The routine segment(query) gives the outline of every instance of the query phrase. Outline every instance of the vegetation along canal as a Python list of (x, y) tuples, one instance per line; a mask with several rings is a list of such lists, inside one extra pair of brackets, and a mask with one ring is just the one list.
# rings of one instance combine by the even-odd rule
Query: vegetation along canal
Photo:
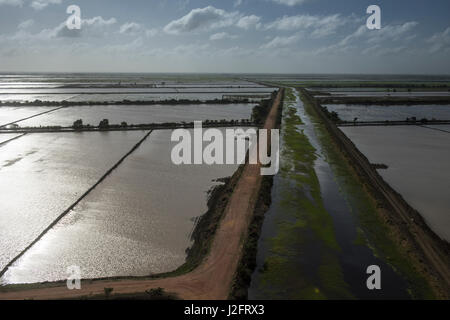
[[(280, 173), (275, 177), (272, 192), (272, 206), (266, 214), (258, 247), (257, 264), (248, 293), (249, 299), (346, 299), (430, 298), (434, 295), (427, 283), (411, 266), (407, 258), (389, 237), (387, 228), (377, 216), (376, 206), (363, 189), (338, 151), (333, 147), (331, 139), (312, 109), (304, 105), (298, 92), (290, 88), (286, 93), (283, 113), (280, 157), (281, 163)], [(366, 272), (369, 265), (376, 265), (380, 267), (382, 276), (382, 290), (368, 290), (366, 281), (369, 276)]]

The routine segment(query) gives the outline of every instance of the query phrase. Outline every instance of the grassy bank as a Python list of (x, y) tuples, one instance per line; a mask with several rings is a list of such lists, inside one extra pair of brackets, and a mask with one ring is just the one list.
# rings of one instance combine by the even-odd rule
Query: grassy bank
[(265, 176), (263, 178), (261, 187), (256, 206), (254, 211), (253, 218), (249, 226), (248, 234), (243, 247), (243, 251), (230, 292), (229, 299), (236, 300), (246, 300), (248, 297), (248, 288), (251, 282), (251, 277), (257, 265), (256, 264), (257, 249), (265, 214), (269, 208), (271, 203), (271, 191), (273, 184), (273, 176)]
[(361, 244), (366, 244), (371, 247), (375, 254), (390, 265), (400, 274), (406, 279), (409, 285), (409, 292), (412, 297), (418, 299), (432, 299), (436, 297), (436, 293), (432, 289), (427, 278), (423, 274), (420, 268), (412, 257), (411, 249), (407, 246), (396, 228), (394, 228), (387, 215), (383, 212), (384, 208), (383, 204), (373, 197), (370, 193), (365, 181), (362, 181), (327, 130), (312, 105), (312, 102), (302, 94), (305, 109), (313, 121), (317, 135), (321, 143), (328, 162), (334, 171), (340, 186), (347, 200), (355, 208), (360, 225), (357, 242)]
[[(315, 171), (316, 151), (303, 131), (299, 126), (303, 124), (293, 104), (295, 97), (292, 91), (286, 89), (286, 101), (283, 110), (282, 135), (281, 166), (273, 191), (277, 200), (272, 206), (274, 214), (274, 233), (264, 241), (268, 248), (263, 267), (259, 270), (256, 276), (258, 280), (256, 285), (261, 298), (288, 299), (314, 299), (353, 298), (343, 278), (343, 274), (338, 259), (340, 248), (336, 240), (332, 219), (324, 206), (321, 194), (319, 181)], [(318, 267), (310, 268), (310, 262)], [(314, 261), (305, 261), (313, 256)]]

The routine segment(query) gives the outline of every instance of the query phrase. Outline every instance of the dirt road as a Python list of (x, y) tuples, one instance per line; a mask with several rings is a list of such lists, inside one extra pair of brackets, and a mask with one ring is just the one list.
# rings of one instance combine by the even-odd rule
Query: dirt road
[[(6, 292), (0, 292), (0, 299), (46, 299), (73, 298), (92, 295), (103, 294), (105, 288), (114, 288), (113, 294), (141, 293), (148, 289), (162, 287), (167, 292), (175, 293), (179, 297), (183, 299), (216, 299), (220, 300), (227, 299), (232, 282), (242, 250), (242, 244), (247, 232), (250, 223), (261, 184), (260, 165), (246, 165), (225, 210), (224, 215), (213, 241), (209, 254), (198, 268), (187, 274), (175, 277), (151, 280), (134, 279), (118, 280), (95, 280), (89, 283), (82, 283), (82, 290), (68, 290), (64, 284), (59, 286)], [(275, 128), (278, 110), (281, 102), (282, 92), (279, 92), (265, 123), (264, 128), (269, 129)]]

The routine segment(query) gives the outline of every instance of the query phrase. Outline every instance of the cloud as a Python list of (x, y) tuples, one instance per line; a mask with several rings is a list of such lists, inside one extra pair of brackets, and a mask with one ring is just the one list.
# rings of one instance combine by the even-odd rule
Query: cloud
[(22, 6), (23, 4), (23, 0), (0, 0), (0, 6), (3, 5), (18, 6)]
[(418, 22), (412, 21), (408, 22), (398, 25), (388, 25), (384, 27), (379, 30), (365, 30), (370, 31), (376, 31), (374, 32), (368, 32), (368, 43), (379, 43), (385, 41), (397, 41), (405, 38), (405, 34), (413, 30), (418, 24)]
[(157, 35), (158, 31), (157, 29), (146, 29), (145, 27), (138, 23), (134, 22), (127, 22), (120, 27), (119, 32), (121, 34), (136, 36), (136, 35), (143, 34), (147, 37), (152, 37), (156, 35)]
[(153, 37), (157, 35), (159, 31), (157, 29), (153, 28), (154, 29), (149, 29), (145, 30), (145, 35), (150, 38), (151, 37)]
[(294, 35), (285, 37), (281, 36), (277, 36), (267, 43), (261, 46), (262, 49), (272, 49), (282, 47), (286, 47), (290, 46), (294, 44), (301, 38), (301, 34), (296, 34)]
[(260, 24), (261, 17), (255, 15), (251, 15), (249, 16), (245, 16), (239, 19), (237, 23), (237, 26), (246, 30), (251, 28), (254, 27), (258, 30), (261, 26), (261, 22)]
[[(337, 43), (324, 48), (317, 49), (316, 53), (326, 54), (332, 52), (347, 52), (352, 49), (359, 48), (362, 50), (369, 50), (370, 52), (381, 51), (381, 48), (388, 48), (393, 45), (397, 46), (394, 48), (402, 48), (404, 47), (399, 45), (399, 42), (408, 42), (415, 38), (415, 34), (409, 34), (418, 24), (419, 22), (411, 21), (396, 25), (387, 25), (378, 30), (369, 30), (366, 25), (359, 26), (356, 31), (345, 37)], [(385, 54), (394, 51), (391, 49), (389, 50), (383, 50)]]
[(118, 21), (114, 18), (106, 19), (100, 16), (99, 16), (88, 19), (82, 19), (81, 24), (81, 29), (75, 29), (71, 30), (67, 28), (65, 21), (53, 29), (45, 29), (40, 32), (40, 36), (44, 38), (74, 38), (83, 36), (92, 37), (102, 37), (106, 35), (109, 27), (115, 24)]
[(171, 22), (164, 27), (164, 31), (169, 34), (180, 34), (198, 30), (212, 29), (216, 28), (229, 26), (233, 24), (238, 14), (237, 12), (230, 13), (224, 10), (216, 8), (212, 6), (207, 7), (194, 9), (186, 15), (179, 19)]
[(235, 35), (231, 35), (226, 32), (220, 32), (222, 33), (218, 33), (211, 35), (209, 39), (212, 41), (228, 39), (235, 39), (239, 37)]
[(123, 34), (135, 34), (141, 31), (142, 31), (143, 27), (139, 24), (134, 22), (127, 22), (121, 26), (119, 32)]
[(18, 25), (18, 29), (22, 30), (25, 29), (26, 29), (30, 27), (34, 24), (34, 20), (32, 19), (28, 19), (30, 20), (26, 20), (22, 22)]
[(280, 4), (289, 6), (293, 6), (302, 4), (308, 0), (271, 0), (274, 2)]
[(61, 4), (62, 0), (35, 0), (31, 2), (30, 6), (36, 10), (41, 10), (51, 4)]
[(363, 55), (368, 55), (370, 54), (378, 57), (382, 56), (393, 55), (397, 55), (403, 53), (405, 53), (411, 49), (405, 46), (391, 47), (386, 47), (378, 45), (375, 45), (375, 46), (364, 49), (362, 52)]
[(426, 41), (431, 44), (431, 46), (429, 50), (431, 53), (436, 53), (440, 51), (450, 52), (450, 27), (447, 28), (447, 29), (440, 33), (435, 34)]
[(343, 17), (338, 14), (323, 16), (303, 15), (289, 16), (285, 16), (274, 21), (265, 26), (267, 30), (273, 29), (281, 31), (304, 30), (304, 31), (308, 30), (312, 31), (310, 35), (314, 38), (318, 38), (327, 36), (335, 33), (338, 28), (348, 23), (351, 19), (349, 18)]
[(410, 39), (410, 37), (406, 37), (405, 35), (417, 26), (419, 22), (412, 21), (397, 25), (387, 25), (379, 30), (370, 30), (364, 25), (361, 26), (353, 33), (341, 40), (340, 45), (344, 46), (354, 41), (359, 40), (365, 41), (370, 44), (375, 44), (384, 42), (389, 41), (397, 41), (403, 39)]

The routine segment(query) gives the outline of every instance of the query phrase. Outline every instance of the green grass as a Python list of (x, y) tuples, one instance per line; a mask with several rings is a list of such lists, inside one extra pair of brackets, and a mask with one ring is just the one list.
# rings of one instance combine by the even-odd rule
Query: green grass
[(356, 210), (360, 226), (356, 243), (361, 244), (367, 243), (373, 249), (375, 254), (390, 265), (407, 280), (410, 286), (410, 293), (413, 298), (420, 299), (434, 299), (435, 297), (431, 288), (425, 278), (419, 274), (407, 254), (391, 237), (391, 231), (388, 227), (382, 220), (377, 211), (376, 204), (363, 188), (361, 182), (354, 172), (347, 160), (337, 148), (331, 137), (312, 107), (305, 98), (304, 104), (306, 112), (310, 115), (314, 123), (318, 138), (322, 146), (327, 161), (331, 166), (343, 194)]
[[(353, 298), (343, 278), (342, 270), (337, 257), (341, 249), (336, 241), (332, 218), (324, 207), (320, 189), (319, 181), (314, 168), (316, 157), (316, 151), (302, 130), (298, 130), (298, 126), (302, 124), (301, 118), (296, 114), (296, 108), (292, 107), (295, 97), (291, 91), (287, 89), (284, 109), (283, 126), (280, 176), (278, 190), (281, 197), (275, 223), (275, 235), (267, 240), (269, 251), (266, 258), (264, 268), (261, 272), (258, 288), (264, 298), (300, 299), (318, 299)], [(297, 261), (303, 258), (302, 252), (309, 250), (311, 244), (320, 246), (317, 268), (311, 277), (305, 263)]]

